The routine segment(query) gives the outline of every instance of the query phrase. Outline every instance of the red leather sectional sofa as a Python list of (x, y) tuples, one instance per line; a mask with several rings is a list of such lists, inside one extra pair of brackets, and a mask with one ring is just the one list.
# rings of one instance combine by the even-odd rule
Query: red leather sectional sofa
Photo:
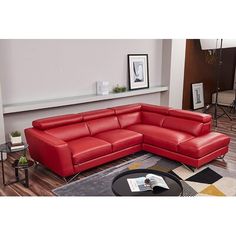
[(230, 140), (226, 135), (211, 131), (211, 115), (159, 106), (144, 104), (133, 104), (77, 114), (72, 114), (42, 119), (33, 121), (33, 128), (25, 129), (25, 133), (28, 144), (31, 157), (62, 177), (67, 177), (88, 169), (134, 153), (143, 150), (184, 163), (197, 168), (226, 153), (227, 153)]

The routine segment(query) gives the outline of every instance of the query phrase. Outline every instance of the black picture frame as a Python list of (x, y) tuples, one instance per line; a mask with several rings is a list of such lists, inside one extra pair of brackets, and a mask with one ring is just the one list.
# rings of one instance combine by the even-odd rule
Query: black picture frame
[(149, 88), (149, 71), (148, 58), (148, 54), (129, 54), (127, 55), (128, 59), (128, 66), (129, 90), (133, 90), (144, 89)]

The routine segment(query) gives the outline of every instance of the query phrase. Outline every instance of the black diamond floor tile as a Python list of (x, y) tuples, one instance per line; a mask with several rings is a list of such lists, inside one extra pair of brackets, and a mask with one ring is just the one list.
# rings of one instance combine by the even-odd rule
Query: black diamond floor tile
[(207, 168), (196, 174), (192, 176), (185, 180), (188, 181), (197, 182), (201, 183), (212, 184), (221, 178), (223, 177), (217, 173), (208, 167), (209, 168)]

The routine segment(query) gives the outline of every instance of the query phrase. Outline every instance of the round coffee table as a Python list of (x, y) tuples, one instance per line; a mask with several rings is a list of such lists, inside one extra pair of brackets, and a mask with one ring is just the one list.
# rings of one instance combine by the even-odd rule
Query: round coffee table
[[(182, 196), (183, 194), (183, 188), (181, 183), (179, 179), (173, 175), (172, 174), (160, 171), (148, 169), (135, 169), (137, 170), (132, 170), (126, 171), (118, 175), (113, 179), (112, 184), (112, 189), (113, 193), (117, 196)], [(156, 191), (155, 192), (151, 191), (137, 192), (131, 192), (130, 188), (127, 181), (128, 178), (133, 178), (144, 177), (148, 174), (154, 174), (162, 177), (168, 185), (169, 189), (166, 189), (160, 188)]]

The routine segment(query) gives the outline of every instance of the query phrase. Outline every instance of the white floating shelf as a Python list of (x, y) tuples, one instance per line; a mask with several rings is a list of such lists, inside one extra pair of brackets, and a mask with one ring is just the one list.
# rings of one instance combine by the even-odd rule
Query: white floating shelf
[(159, 86), (157, 87), (152, 87), (152, 88), (136, 90), (119, 93), (111, 93), (107, 95), (87, 95), (70, 97), (54, 99), (46, 100), (36, 101), (21, 103), (9, 104), (3, 105), (3, 113), (5, 114), (21, 112), (28, 111), (43, 109), (58, 107), (72, 105), (87, 103), (100, 101), (114, 99), (129, 97), (162, 92), (167, 91), (168, 91), (168, 87), (166, 86)]

